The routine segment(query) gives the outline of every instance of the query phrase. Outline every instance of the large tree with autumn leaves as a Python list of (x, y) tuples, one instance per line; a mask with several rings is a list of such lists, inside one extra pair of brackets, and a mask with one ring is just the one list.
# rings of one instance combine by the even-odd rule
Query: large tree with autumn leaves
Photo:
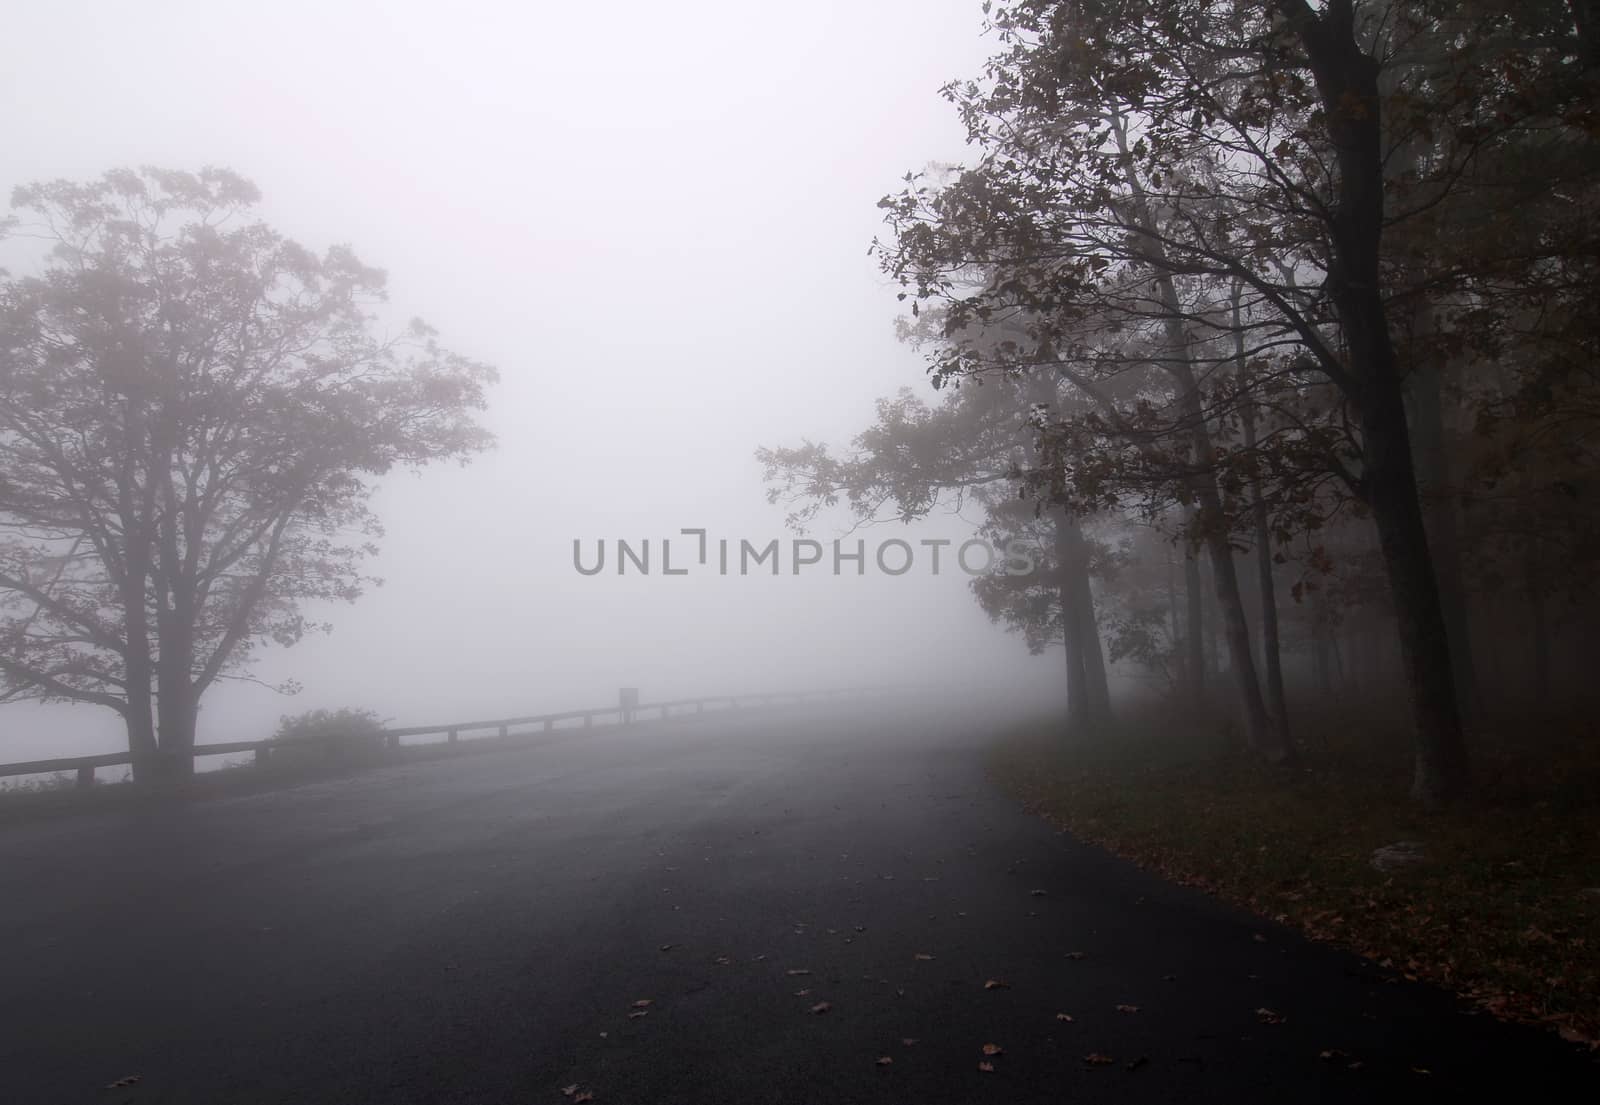
[(368, 503), (377, 477), (393, 468), (468, 458), (491, 442), (475, 418), (493, 370), (443, 349), (421, 322), (385, 336), (374, 310), (384, 297), (384, 276), (343, 246), (315, 254), (252, 217), (256, 187), (231, 172), (116, 171), (88, 183), (57, 181), (17, 189), (17, 244), (42, 239), (49, 251), (36, 272), (0, 282), (0, 698), (92, 703), (114, 710), (125, 722), (137, 779), (188, 775), (201, 697), (221, 679), (249, 677), (252, 658), (263, 643), (291, 644), (315, 627), (302, 608), (311, 600), (351, 601), (370, 580), (361, 568), (382, 530)]

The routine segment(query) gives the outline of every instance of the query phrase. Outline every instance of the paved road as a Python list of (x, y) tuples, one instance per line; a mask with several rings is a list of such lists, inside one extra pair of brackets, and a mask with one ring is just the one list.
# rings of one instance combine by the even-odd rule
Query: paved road
[(611, 1103), (1071, 1102), (1291, 1102), (1455, 1099), (1510, 1071), (1525, 1100), (1551, 1100), (1557, 1077), (1594, 1081), (1594, 1067), (1545, 1037), (1462, 1014), (1443, 994), (1384, 981), (1355, 962), (1074, 843), (1019, 810), (982, 777), (984, 725), (953, 713), (866, 722), (841, 709), (694, 719), (622, 733), (563, 736), (535, 749), (418, 764), (170, 811), (41, 822), (0, 830), (0, 1102), (16, 1105), (94, 1103), (563, 1105), (563, 1086)]

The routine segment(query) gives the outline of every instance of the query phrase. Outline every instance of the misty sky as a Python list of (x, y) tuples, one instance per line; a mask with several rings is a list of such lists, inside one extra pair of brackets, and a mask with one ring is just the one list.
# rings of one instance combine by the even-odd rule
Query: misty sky
[[(893, 340), (894, 296), (866, 251), (880, 224), (874, 202), (908, 169), (963, 156), (962, 131), (937, 86), (975, 73), (989, 49), (977, 0), (796, 4), (228, 3), (14, 4), (0, 125), (0, 187), (51, 177), (83, 179), (123, 165), (234, 167), (264, 190), (263, 218), (313, 248), (344, 241), (388, 272), (396, 317), (424, 316), (448, 346), (500, 368), (488, 418), (500, 447), (466, 468), (390, 476), (377, 503), (389, 531), (376, 571), (387, 583), (354, 606), (328, 610), (335, 632), (271, 656), (257, 670), (269, 682), (298, 677), (306, 689), (294, 700), (246, 685), (214, 690), (201, 711), (201, 741), (264, 737), (280, 714), (320, 706), (364, 706), (406, 725), (607, 703), (625, 682), (654, 697), (1003, 671), (1045, 682), (1060, 666), (1059, 654), (1030, 661), (1021, 643), (990, 627), (958, 573), (885, 577), (582, 578), (571, 567), (572, 539), (664, 537), (692, 525), (729, 538), (785, 536), (782, 510), (766, 505), (753, 448), (819, 438), (840, 444), (870, 419), (872, 399), (905, 385), (927, 389), (919, 355)], [(118, 719), (92, 707), (0, 707), (0, 760), (123, 747)], [(908, 536), (965, 531), (947, 518)]]

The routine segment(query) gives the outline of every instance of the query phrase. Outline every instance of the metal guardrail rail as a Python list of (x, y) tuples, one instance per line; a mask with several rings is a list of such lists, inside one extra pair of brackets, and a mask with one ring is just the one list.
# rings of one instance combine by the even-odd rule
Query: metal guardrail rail
[[(399, 749), (403, 737), (444, 735), (443, 745), (461, 744), (463, 734), (493, 730), (493, 738), (508, 739), (554, 731), (559, 722), (581, 720), (581, 728), (593, 728), (596, 718), (615, 718), (614, 725), (627, 725), (649, 710), (659, 718), (669, 718), (675, 710), (703, 713), (709, 705), (733, 710), (748, 705), (771, 705), (778, 702), (800, 703), (808, 699), (852, 693), (848, 689), (803, 692), (761, 693), (681, 699), (627, 706), (620, 705), (442, 725), (385, 729), (379, 735), (389, 749)], [(134, 757), (128, 751), (87, 756), (69, 757), (0, 764), (0, 778), (74, 771), (78, 787), (93, 786), (98, 768), (131, 765)], [(348, 734), (330, 734), (317, 736), (195, 745), (194, 757), (253, 753), (258, 766), (268, 762), (273, 752), (321, 745), (331, 753), (350, 741)]]

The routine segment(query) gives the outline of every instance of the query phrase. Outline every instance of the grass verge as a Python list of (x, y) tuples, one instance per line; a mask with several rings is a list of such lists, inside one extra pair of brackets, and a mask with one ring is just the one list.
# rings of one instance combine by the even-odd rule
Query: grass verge
[[(1408, 803), (1409, 762), (1405, 729), (1382, 704), (1331, 704), (1295, 718), (1303, 761), (1292, 769), (1271, 769), (1233, 751), (1225, 729), (1195, 716), (1149, 707), (1123, 718), (1114, 731), (1069, 741), (1061, 719), (1047, 719), (1009, 733), (994, 747), (992, 776), (1033, 810), (1061, 828), (1162, 874), (1356, 952), (1399, 975), (1443, 985), (1502, 1018), (1546, 1026), (1573, 1043), (1600, 1048), (1600, 746), (1594, 721), (1525, 717), (1481, 724), (1474, 740), (1478, 789), (1470, 804), (1431, 815)], [(1429, 860), (1418, 867), (1385, 876), (1369, 864), (1373, 850), (1402, 840), (1423, 842)]]

